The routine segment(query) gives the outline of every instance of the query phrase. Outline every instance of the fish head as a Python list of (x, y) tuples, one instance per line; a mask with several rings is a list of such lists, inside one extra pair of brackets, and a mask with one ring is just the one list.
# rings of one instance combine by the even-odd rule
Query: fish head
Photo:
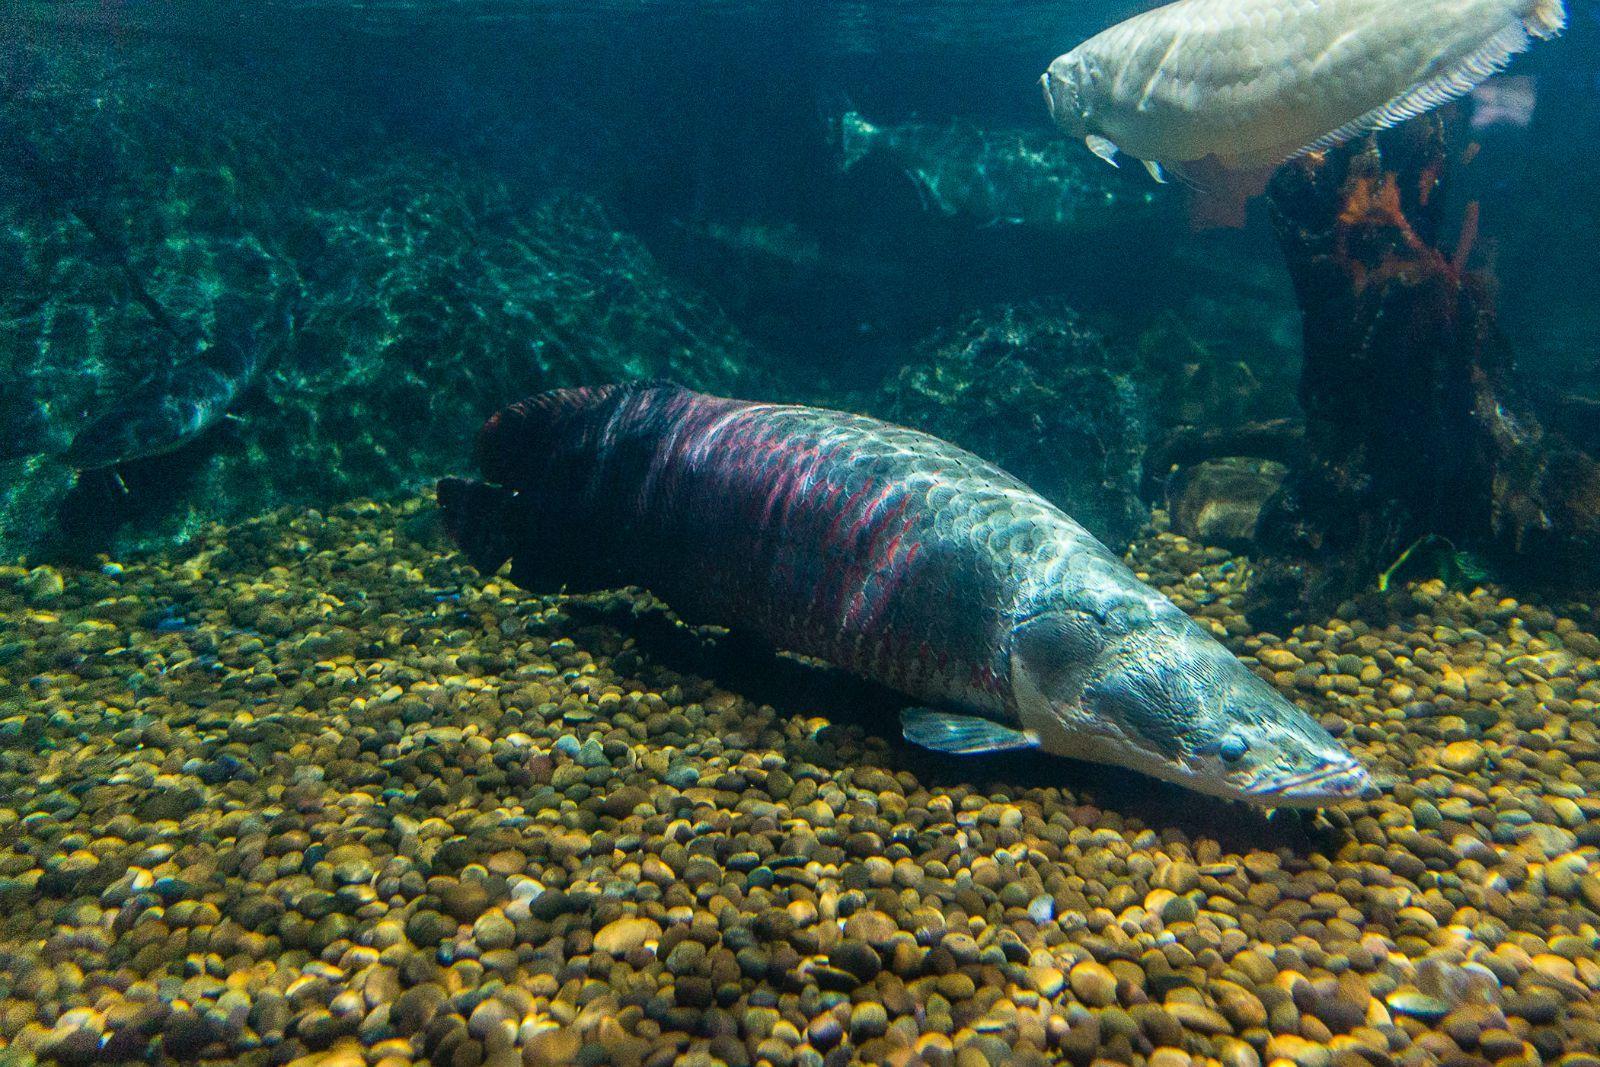
[(147, 420), (138, 413), (119, 409), (95, 419), (77, 432), (64, 455), (65, 462), (76, 471), (89, 471), (107, 469), (144, 455), (154, 437), (148, 431)]
[(1055, 122), (1070, 137), (1083, 138), (1093, 132), (1090, 102), (1092, 95), (1090, 88), (1095, 73), (1086, 58), (1074, 50), (1055, 59), (1041, 78), (1046, 103)]
[(78, 471), (102, 470), (135, 460), (170, 453), (180, 448), (206, 427), (206, 412), (190, 402), (149, 390), (135, 389), (125, 398), (78, 430), (63, 457), (67, 465)]
[(1376, 785), (1356, 758), (1310, 715), (1277, 692), (1173, 605), (1136, 596), (1084, 610), (1050, 611), (1029, 621), (1015, 631), (1012, 655), (1013, 681), (1020, 715), (1046, 748), (1061, 754), (1134, 769), (1202, 793), (1264, 807), (1321, 807), (1376, 796)]

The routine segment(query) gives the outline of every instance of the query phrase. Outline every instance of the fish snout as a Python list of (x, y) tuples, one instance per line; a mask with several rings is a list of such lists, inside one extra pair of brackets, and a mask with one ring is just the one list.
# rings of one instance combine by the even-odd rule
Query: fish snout
[(1345, 753), (1326, 759), (1310, 770), (1287, 776), (1267, 775), (1248, 786), (1245, 792), (1252, 801), (1271, 806), (1298, 807), (1318, 807), (1376, 799), (1382, 792), (1365, 767), (1351, 755)]
[(1057, 59), (1041, 77), (1040, 82), (1047, 107), (1053, 119), (1062, 130), (1070, 136), (1081, 137), (1086, 133), (1084, 117), (1080, 106), (1074, 66), (1066, 61), (1068, 57), (1064, 56)]

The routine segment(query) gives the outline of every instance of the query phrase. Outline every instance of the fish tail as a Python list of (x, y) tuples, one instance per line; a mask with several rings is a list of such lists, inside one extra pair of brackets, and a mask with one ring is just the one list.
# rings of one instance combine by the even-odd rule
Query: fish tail
[(598, 387), (564, 388), (537, 394), (503, 408), (489, 417), (478, 434), (475, 451), (475, 460), (484, 477), (495, 483), (510, 483), (514, 471), (527, 462), (529, 457), (547, 454), (562, 434), (563, 427), (573, 416), (585, 414), (612, 397), (620, 386), (607, 385)]
[(834, 136), (839, 157), (838, 163), (840, 172), (849, 172), (877, 146), (882, 130), (857, 111), (847, 101), (844, 109), (830, 120), (831, 131)]
[(1523, 23), (1530, 36), (1539, 39), (1546, 39), (1558, 36), (1565, 28), (1567, 19), (1564, 0), (1528, 0), (1528, 10), (1523, 16)]
[(598, 386), (556, 389), (531, 396), (493, 413), (480, 430), (475, 447), (475, 460), (482, 475), (490, 482), (522, 488), (531, 471), (539, 470), (546, 476), (560, 471), (573, 478), (587, 473), (562, 460), (570, 450), (584, 451), (589, 446), (588, 437), (603, 432), (604, 421), (623, 403), (646, 392), (670, 397), (684, 392), (678, 385), (661, 380), (643, 380)]
[(476, 569), (486, 575), (495, 573), (514, 553), (508, 534), (508, 514), (515, 494), (511, 490), (457, 478), (444, 478), (437, 484), (437, 495), (446, 531)]
[(445, 529), (479, 571), (490, 575), (512, 558), (511, 580), (531, 592), (582, 591), (619, 585), (611, 539), (616, 525), (635, 520), (642, 505), (627, 494), (636, 492), (652, 457), (650, 446), (685, 406), (692, 406), (699, 396), (666, 381), (639, 381), (604, 386), (561, 389), (537, 394), (499, 410), (486, 421), (477, 438), (475, 453), (483, 483), (447, 477), (437, 485)]

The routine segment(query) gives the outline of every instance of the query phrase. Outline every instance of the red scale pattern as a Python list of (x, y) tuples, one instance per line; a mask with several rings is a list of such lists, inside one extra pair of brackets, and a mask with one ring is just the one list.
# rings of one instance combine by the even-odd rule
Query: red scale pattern
[[(746, 627), (782, 647), (811, 655), (931, 701), (992, 707), (1004, 702), (1007, 685), (1002, 651), (1015, 585), (1011, 564), (967, 536), (974, 525), (963, 518), (994, 513), (996, 480), (1014, 485), (1003, 473), (935, 439), (859, 417), (813, 409), (746, 403), (657, 386), (565, 391), (532, 399), (503, 411), (486, 425), (479, 452), (486, 475), (525, 493), (543, 512), (583, 517), (569, 549), (607, 560), (599, 581), (628, 581), (651, 587), (688, 618)], [(930, 500), (930, 487), (969, 484), (988, 495), (941, 492), (939, 506)]]

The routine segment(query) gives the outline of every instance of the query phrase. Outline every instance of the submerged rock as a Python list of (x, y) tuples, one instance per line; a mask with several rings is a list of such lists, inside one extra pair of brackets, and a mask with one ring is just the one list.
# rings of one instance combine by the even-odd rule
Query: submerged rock
[[(0, 256), (9, 266), (0, 297), (0, 418), (0, 553), (14, 555), (71, 540), (81, 548), (123, 550), (191, 536), (201, 522), (261, 512), (282, 503), (325, 504), (360, 493), (389, 491), (460, 462), (460, 420), (485, 414), (508, 395), (590, 380), (661, 376), (708, 388), (760, 387), (764, 361), (712, 306), (662, 274), (649, 253), (590, 198), (560, 193), (528, 195), (483, 171), (341, 131), (325, 140), (274, 101), (216, 84), (205, 70), (183, 80), (162, 75), (158, 51), (55, 50), (41, 41), (31, 59), (41, 72), (0, 102), (0, 148), (19, 163), (0, 175)], [(227, 433), (211, 430), (232, 413)]]
[(1048, 301), (977, 313), (926, 340), (910, 363), (884, 384), (882, 396), (865, 402), (888, 419), (943, 437), (1001, 466), (1071, 514), (1100, 539), (1115, 546), (1125, 545), (1149, 516), (1138, 492), (1145, 440), (1146, 402), (1135, 376), (1112, 357), (1102, 339), (1063, 303)]
[(1174, 532), (1208, 544), (1218, 544), (1237, 549), (1247, 546), (1254, 540), (1257, 524), (1267, 502), (1283, 483), (1289, 469), (1282, 463), (1250, 457), (1222, 457), (1182, 469), (1167, 482), (1168, 507)]

